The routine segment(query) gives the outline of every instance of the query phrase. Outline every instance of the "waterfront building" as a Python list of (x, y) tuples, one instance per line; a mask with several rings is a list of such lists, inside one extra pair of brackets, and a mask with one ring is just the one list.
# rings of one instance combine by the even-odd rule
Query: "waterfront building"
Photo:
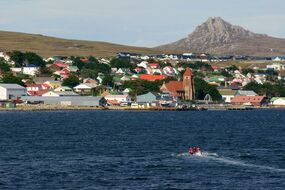
[(245, 105), (258, 106), (258, 107), (266, 105), (266, 100), (265, 96), (235, 96), (231, 101), (232, 105)]
[(92, 83), (84, 83), (80, 84), (76, 86), (72, 89), (76, 90), (74, 91), (81, 94), (91, 94), (93, 89), (94, 89), (99, 85)]
[(186, 68), (186, 70), (183, 75), (183, 81), (170, 81), (166, 83), (164, 83), (160, 89), (161, 92), (168, 92), (173, 96), (181, 98), (183, 100), (193, 100), (195, 95), (194, 81), (193, 76), (192, 70), (190, 68)]
[(139, 103), (143, 102), (150, 103), (157, 101), (161, 99), (161, 96), (156, 93), (148, 92), (147, 94), (139, 95), (137, 97), (137, 102)]
[(53, 97), (33, 96), (23, 96), (22, 95), (21, 100), (27, 103), (39, 103), (39, 102), (46, 105), (55, 105), (74, 106), (81, 106), (98, 107), (102, 107), (106, 106), (106, 99), (100, 96), (96, 97), (90, 96), (74, 96), (66, 97), (68, 96)]
[(130, 96), (126, 94), (127, 95), (109, 95), (105, 96), (105, 98), (109, 104), (114, 104), (112, 105), (116, 104), (119, 104), (123, 102), (131, 102), (131, 98)]
[(285, 106), (285, 97), (274, 97), (270, 99), (270, 101), (271, 105), (276, 106)]
[(0, 100), (15, 100), (21, 97), (22, 96), (26, 96), (26, 88), (17, 84), (0, 84)]

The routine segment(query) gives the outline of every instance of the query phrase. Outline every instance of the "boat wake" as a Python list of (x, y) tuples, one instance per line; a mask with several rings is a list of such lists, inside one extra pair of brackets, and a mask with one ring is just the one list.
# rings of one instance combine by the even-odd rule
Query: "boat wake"
[(277, 168), (269, 166), (257, 165), (243, 162), (239, 160), (237, 160), (230, 158), (220, 156), (216, 153), (202, 152), (202, 155), (191, 155), (187, 152), (183, 153), (182, 153), (175, 155), (178, 157), (182, 157), (186, 158), (197, 159), (207, 161), (212, 161), (224, 163), (230, 165), (242, 166), (245, 167), (256, 168), (260, 169), (273, 171), (278, 172), (285, 172), (285, 169), (281, 168)]

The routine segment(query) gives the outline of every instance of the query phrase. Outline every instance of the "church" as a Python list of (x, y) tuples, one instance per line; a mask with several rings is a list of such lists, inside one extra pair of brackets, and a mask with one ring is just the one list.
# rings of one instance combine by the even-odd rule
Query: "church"
[(177, 97), (183, 100), (192, 100), (196, 97), (195, 96), (194, 79), (192, 71), (190, 68), (186, 68), (186, 69), (183, 75), (183, 81), (170, 81), (166, 83), (163, 84), (160, 89), (161, 92), (168, 92), (173, 96)]

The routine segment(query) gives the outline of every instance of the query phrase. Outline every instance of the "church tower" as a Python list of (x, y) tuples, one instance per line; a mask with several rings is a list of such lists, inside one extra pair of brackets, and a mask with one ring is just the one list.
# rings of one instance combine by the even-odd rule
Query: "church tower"
[(183, 79), (183, 88), (185, 93), (184, 95), (184, 99), (187, 100), (193, 100), (195, 96), (195, 94), (194, 83), (192, 70), (190, 68), (186, 68), (186, 71), (184, 72)]

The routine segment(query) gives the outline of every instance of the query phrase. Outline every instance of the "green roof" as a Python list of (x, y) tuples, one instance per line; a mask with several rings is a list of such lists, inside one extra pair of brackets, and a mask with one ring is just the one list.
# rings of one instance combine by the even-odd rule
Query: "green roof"
[(285, 100), (285, 97), (272, 97), (270, 100), (270, 102), (272, 102), (278, 99), (282, 99)]
[(235, 95), (237, 91), (235, 90), (219, 90), (219, 93), (222, 95), (233, 95), (234, 96)]

